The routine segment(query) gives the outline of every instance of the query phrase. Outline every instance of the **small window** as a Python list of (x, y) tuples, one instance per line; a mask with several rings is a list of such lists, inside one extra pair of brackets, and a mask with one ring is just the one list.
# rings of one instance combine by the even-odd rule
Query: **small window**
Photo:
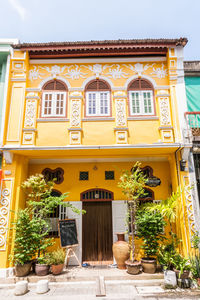
[(96, 80), (89, 83), (86, 88), (86, 116), (109, 116), (110, 114), (110, 88), (106, 82), (102, 80)]
[(79, 180), (89, 180), (89, 172), (85, 171), (81, 171), (79, 176)]
[(43, 88), (42, 101), (42, 109), (41, 113), (42, 117), (65, 117), (66, 115), (66, 103), (67, 91), (65, 85), (61, 82), (57, 80), (56, 80), (48, 82)]
[(130, 114), (131, 115), (135, 116), (136, 115), (153, 115), (155, 114), (154, 107), (153, 87), (152, 87), (151, 83), (146, 80), (142, 79), (139, 79), (135, 80), (130, 84), (128, 88), (129, 92), (129, 96)]
[(105, 180), (114, 180), (114, 171), (105, 171)]

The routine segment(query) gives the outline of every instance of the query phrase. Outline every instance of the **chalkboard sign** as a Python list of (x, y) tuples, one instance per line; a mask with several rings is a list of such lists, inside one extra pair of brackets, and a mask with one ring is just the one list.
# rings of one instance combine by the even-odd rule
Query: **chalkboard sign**
[(59, 230), (61, 243), (61, 247), (65, 247), (75, 245), (79, 244), (78, 243), (77, 234), (76, 223), (75, 219), (67, 219), (63, 220), (59, 220)]

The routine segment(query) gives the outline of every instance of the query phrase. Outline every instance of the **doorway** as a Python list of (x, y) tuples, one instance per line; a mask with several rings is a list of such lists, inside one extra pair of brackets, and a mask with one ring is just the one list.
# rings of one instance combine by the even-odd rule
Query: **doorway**
[[(83, 209), (86, 210), (86, 214), (83, 215), (82, 228), (82, 260), (92, 262), (112, 262), (113, 258), (112, 249), (113, 240), (112, 235), (112, 206), (113, 194), (112, 192), (100, 189), (93, 190), (87, 191), (81, 194), (81, 199), (83, 202)], [(89, 199), (83, 199), (87, 197)]]

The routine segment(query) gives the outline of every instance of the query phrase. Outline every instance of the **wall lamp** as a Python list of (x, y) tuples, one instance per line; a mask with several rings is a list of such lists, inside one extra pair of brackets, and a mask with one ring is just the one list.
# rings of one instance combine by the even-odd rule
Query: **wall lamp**
[(181, 161), (180, 159), (180, 171), (185, 171), (186, 169), (186, 160), (182, 159)]

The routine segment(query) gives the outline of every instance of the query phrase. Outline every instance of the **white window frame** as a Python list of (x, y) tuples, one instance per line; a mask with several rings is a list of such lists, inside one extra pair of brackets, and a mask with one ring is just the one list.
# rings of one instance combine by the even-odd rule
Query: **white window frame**
[[(130, 113), (132, 116), (139, 115), (143, 115), (145, 116), (150, 115), (154, 115), (155, 113), (154, 105), (153, 92), (152, 90), (133, 90), (135, 91), (130, 91), (129, 94), (130, 111)], [(150, 93), (151, 95), (151, 102), (152, 112), (150, 113), (145, 113), (144, 100), (144, 93)], [(132, 98), (132, 94), (134, 93), (138, 93), (139, 95), (139, 106), (140, 112), (138, 113), (134, 113), (133, 111)]]
[[(97, 117), (110, 116), (110, 92), (108, 91), (90, 91), (86, 92), (86, 116), (89, 117)], [(96, 98), (96, 113), (94, 114), (89, 113), (89, 95), (91, 94), (95, 94)], [(105, 113), (101, 113), (101, 105), (100, 100), (101, 102), (100, 95), (102, 93), (107, 94), (107, 98), (108, 104), (107, 109), (108, 107), (108, 111), (105, 115)]]
[[(67, 93), (65, 92), (58, 91), (54, 91), (52, 92), (43, 92), (42, 99), (42, 117), (47, 117), (45, 118), (52, 117), (65, 117), (66, 115), (66, 107)], [(44, 113), (45, 109), (45, 96), (51, 94), (52, 96), (52, 101), (51, 114), (46, 114)], [(57, 114), (56, 111), (56, 107), (57, 101), (56, 96), (59, 95), (63, 95), (63, 113), (61, 114)]]

